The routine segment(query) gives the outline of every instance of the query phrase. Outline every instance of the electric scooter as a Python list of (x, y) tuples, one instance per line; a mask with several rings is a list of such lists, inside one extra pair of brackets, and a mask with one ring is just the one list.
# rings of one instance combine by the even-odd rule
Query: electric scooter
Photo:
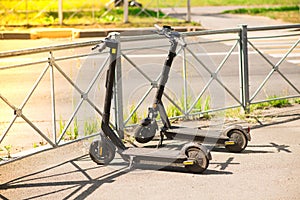
[(153, 106), (148, 109), (148, 116), (144, 119), (141, 122), (134, 134), (136, 141), (140, 143), (146, 143), (152, 140), (158, 130), (158, 125), (156, 119), (159, 113), (163, 126), (160, 130), (160, 144), (161, 146), (165, 135), (169, 139), (184, 139), (193, 140), (199, 142), (204, 142), (210, 144), (222, 145), (226, 147), (230, 152), (240, 152), (244, 150), (251, 139), (249, 127), (244, 127), (237, 125), (230, 126), (223, 130), (214, 130), (214, 134), (208, 134), (207, 130), (198, 128), (194, 128), (175, 126), (171, 125), (170, 121), (167, 116), (165, 108), (162, 101), (162, 95), (163, 95), (165, 86), (168, 80), (169, 74), (173, 61), (176, 56), (176, 49), (179, 42), (182, 47), (186, 46), (179, 33), (175, 31), (169, 26), (165, 26), (161, 28), (157, 26), (156, 28), (160, 30), (159, 33), (167, 37), (171, 43), (171, 50), (165, 62), (161, 76), (160, 83), (157, 90)]
[[(112, 98), (113, 96), (113, 87), (115, 79), (115, 72), (119, 43), (114, 37), (116, 33), (111, 33), (101, 44), (96, 46), (94, 49), (98, 49), (102, 51), (106, 48), (110, 49), (109, 53), (110, 59), (109, 69), (107, 70), (106, 79), (106, 88), (104, 106), (101, 125), (102, 132), (100, 132), (100, 138), (93, 141), (90, 146), (89, 153), (92, 160), (98, 164), (103, 165), (109, 164), (114, 158), (116, 151), (123, 159), (123, 160), (129, 163), (129, 167), (131, 167), (136, 163), (140, 163), (142, 164), (149, 163), (166, 166), (173, 165), (184, 167), (189, 171), (193, 173), (203, 173), (207, 168), (211, 159), (210, 151), (207, 148), (196, 142), (190, 142), (184, 145), (178, 150), (163, 148), (147, 148), (143, 147), (139, 148), (135, 147), (126, 147), (115, 131), (111, 127), (109, 123)], [(169, 58), (171, 58), (174, 53), (174, 48), (172, 45), (169, 52)]]

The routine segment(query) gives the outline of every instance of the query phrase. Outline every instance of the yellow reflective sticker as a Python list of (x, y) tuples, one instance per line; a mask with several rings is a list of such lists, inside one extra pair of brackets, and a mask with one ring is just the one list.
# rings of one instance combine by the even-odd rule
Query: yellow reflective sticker
[(116, 49), (114, 48), (111, 49), (112, 54), (116, 54)]
[(102, 155), (103, 151), (102, 153), (103, 149), (101, 146), (99, 149), (99, 153), (101, 157)]
[(186, 165), (193, 165), (194, 163), (194, 161), (184, 161), (183, 164)]
[(236, 143), (233, 141), (227, 141), (226, 140), (225, 145), (234, 145)]

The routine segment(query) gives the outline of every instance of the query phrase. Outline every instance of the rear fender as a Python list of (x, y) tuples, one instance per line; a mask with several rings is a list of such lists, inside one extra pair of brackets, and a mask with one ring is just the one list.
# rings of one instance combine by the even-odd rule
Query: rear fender
[(228, 127), (224, 130), (223, 134), (224, 136), (228, 136), (229, 132), (231, 132), (233, 130), (238, 130), (242, 132), (244, 134), (248, 141), (251, 141), (250, 128), (248, 127), (244, 127), (240, 125), (232, 125)]
[(180, 153), (181, 155), (185, 155), (186, 157), (186, 153), (189, 148), (197, 148), (204, 152), (205, 154), (209, 161), (210, 159), (211, 161), (212, 157), (210, 151), (204, 146), (198, 143), (195, 142), (191, 142), (183, 146)]
[(148, 118), (143, 119), (140, 124), (143, 126), (146, 126), (150, 124), (152, 120), (151, 119), (147, 117)]

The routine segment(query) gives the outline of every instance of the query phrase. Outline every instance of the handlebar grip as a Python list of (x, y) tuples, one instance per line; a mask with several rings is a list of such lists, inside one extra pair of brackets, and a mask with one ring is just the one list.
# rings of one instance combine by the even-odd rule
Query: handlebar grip
[(98, 49), (99, 52), (101, 52), (106, 48), (106, 44), (103, 40), (101, 43), (102, 44), (99, 44), (92, 48), (92, 50)]

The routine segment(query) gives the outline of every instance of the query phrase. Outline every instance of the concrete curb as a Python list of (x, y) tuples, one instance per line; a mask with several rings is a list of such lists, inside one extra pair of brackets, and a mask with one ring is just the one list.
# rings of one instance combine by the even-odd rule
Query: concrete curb
[[(108, 33), (113, 32), (120, 32), (124, 36), (128, 36), (143, 35), (152, 34), (155, 28), (149, 27), (144, 28), (123, 28), (101, 29), (84, 29), (62, 28), (53, 28), (33, 29), (28, 31), (24, 31), (18, 32), (14, 31), (0, 32), (0, 39), (6, 40), (9, 39), (30, 39), (53, 38), (80, 38), (101, 37), (105, 37)], [(175, 30), (181, 32), (198, 31), (204, 29), (201, 27), (192, 27), (174, 27)]]
[(0, 39), (31, 39), (31, 34), (28, 32), (0, 32)]

